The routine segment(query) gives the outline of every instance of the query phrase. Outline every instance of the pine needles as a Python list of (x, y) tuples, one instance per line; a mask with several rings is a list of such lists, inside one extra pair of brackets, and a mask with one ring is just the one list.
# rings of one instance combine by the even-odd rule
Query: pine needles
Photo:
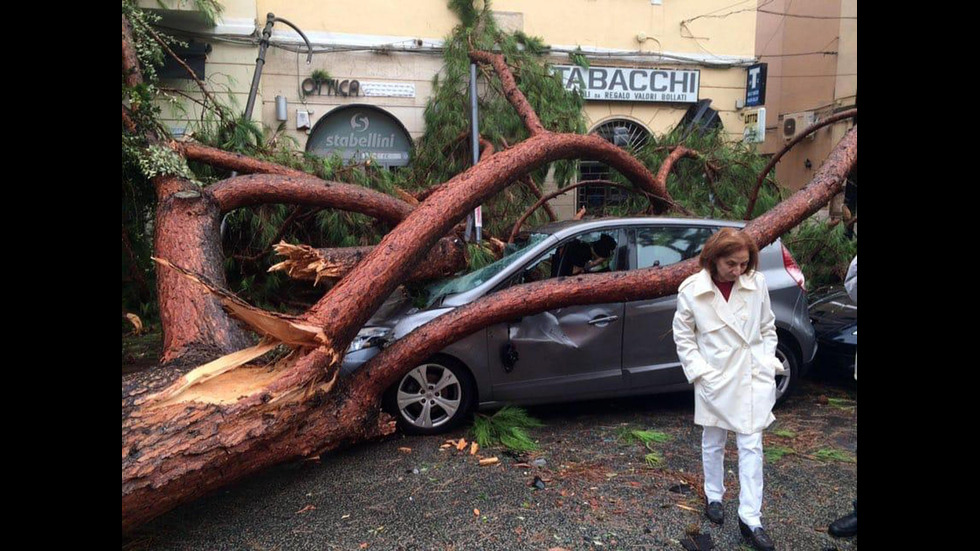
[(522, 408), (510, 406), (506, 406), (492, 415), (476, 414), (471, 432), (472, 436), (482, 449), (497, 445), (501, 445), (514, 451), (519, 452), (533, 451), (538, 449), (536, 442), (531, 438), (525, 429), (544, 426), (540, 421), (532, 417)]
[(617, 429), (616, 433), (619, 440), (628, 444), (633, 444), (640, 443), (649, 451), (644, 456), (644, 460), (648, 467), (654, 468), (660, 466), (664, 459), (663, 454), (652, 446), (655, 444), (662, 444), (671, 440), (672, 436), (666, 433), (660, 431), (650, 430), (634, 429), (628, 426), (624, 426)]

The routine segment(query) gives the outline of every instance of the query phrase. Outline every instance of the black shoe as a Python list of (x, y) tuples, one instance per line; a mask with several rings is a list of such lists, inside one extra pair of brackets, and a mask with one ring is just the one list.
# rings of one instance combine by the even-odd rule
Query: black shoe
[(775, 551), (775, 547), (768, 535), (762, 527), (757, 527), (752, 529), (739, 518), (739, 527), (742, 534), (745, 538), (749, 540), (755, 549), (762, 551)]
[(723, 506), (721, 502), (714, 501), (707, 504), (705, 511), (706, 515), (710, 521), (719, 525), (723, 524), (724, 518), (724, 513)]
[(857, 532), (857, 516), (856, 511), (838, 519), (831, 523), (828, 528), (828, 533), (835, 537), (848, 537), (855, 536)]

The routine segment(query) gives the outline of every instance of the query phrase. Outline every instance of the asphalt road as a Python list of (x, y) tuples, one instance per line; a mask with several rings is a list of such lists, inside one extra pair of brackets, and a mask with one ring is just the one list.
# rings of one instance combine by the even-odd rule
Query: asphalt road
[[(470, 437), (465, 428), (444, 436), (416, 437), (394, 436), (310, 461), (281, 466), (158, 518), (123, 540), (123, 549), (170, 550), (490, 550), (683, 549), (679, 541), (694, 531), (708, 532), (718, 550), (750, 549), (739, 534), (736, 518), (738, 487), (735, 441), (730, 435), (726, 460), (726, 522), (721, 528), (704, 518), (700, 466), (700, 428), (693, 424), (693, 394), (677, 394), (529, 408), (547, 426), (531, 431), (541, 450), (522, 457), (510, 457), (501, 449), (480, 450), (476, 456), (439, 447), (449, 438)], [(857, 537), (838, 540), (826, 534), (827, 523), (850, 511), (856, 485), (857, 406), (855, 382), (845, 379), (806, 381), (787, 404), (774, 412), (778, 420), (766, 431), (765, 446), (771, 460), (766, 463), (763, 521), (779, 550), (857, 550)], [(662, 458), (651, 467), (644, 459), (650, 450), (623, 437), (631, 429), (663, 431), (670, 441), (650, 446)], [(497, 465), (479, 466), (478, 457), (498, 457)], [(544, 481), (544, 490), (531, 487), (536, 476)], [(543, 467), (530, 464), (543, 458)]]

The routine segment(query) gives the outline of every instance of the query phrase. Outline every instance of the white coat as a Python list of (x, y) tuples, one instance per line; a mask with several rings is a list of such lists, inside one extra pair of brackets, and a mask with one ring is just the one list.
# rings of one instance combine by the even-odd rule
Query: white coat
[(695, 424), (718, 427), (744, 434), (760, 432), (776, 419), (771, 412), (775, 402), (775, 375), (786, 370), (775, 356), (777, 341), (774, 316), (764, 275), (758, 271), (739, 277), (734, 284), (728, 302), (713, 283), (708, 270), (703, 270), (681, 282), (673, 324), (673, 334), (678, 353), (686, 378), (695, 388)]

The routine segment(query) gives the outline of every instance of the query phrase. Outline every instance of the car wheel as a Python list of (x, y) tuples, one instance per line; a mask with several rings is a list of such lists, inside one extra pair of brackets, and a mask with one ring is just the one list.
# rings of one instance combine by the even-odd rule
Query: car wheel
[(398, 383), (388, 390), (385, 401), (388, 411), (394, 415), (403, 431), (410, 434), (437, 434), (445, 432), (459, 425), (469, 412), (474, 401), (475, 385), (471, 375), (465, 366), (456, 360), (447, 356), (436, 356), (410, 370)]
[(776, 400), (775, 405), (778, 406), (784, 402), (797, 385), (799, 377), (799, 360), (793, 348), (780, 340), (777, 345), (776, 356), (781, 362), (786, 372), (775, 377), (776, 389)]

